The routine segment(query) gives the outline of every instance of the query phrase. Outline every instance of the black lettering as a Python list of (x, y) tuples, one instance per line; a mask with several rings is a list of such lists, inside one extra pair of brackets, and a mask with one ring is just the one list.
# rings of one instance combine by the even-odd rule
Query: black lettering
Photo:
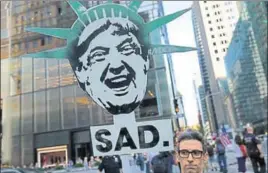
[[(137, 148), (133, 140), (128, 131), (126, 127), (122, 128), (121, 128), (118, 139), (116, 144), (115, 151), (120, 151), (122, 147), (130, 147), (132, 149), (137, 149)], [(128, 141), (123, 143), (124, 136), (126, 139)]]
[(100, 142), (105, 144), (107, 146), (103, 147), (103, 145), (97, 145), (96, 147), (98, 151), (103, 152), (109, 152), (112, 148), (112, 142), (109, 140), (102, 137), (102, 135), (108, 136), (112, 136), (111, 135), (110, 131), (109, 131), (105, 129), (100, 129), (102, 130), (98, 130), (95, 135), (95, 139)]
[[(146, 125), (144, 126), (140, 126), (138, 127), (138, 131), (140, 147), (142, 149), (147, 148), (151, 148), (157, 145), (159, 141), (160, 137), (159, 139), (159, 133), (158, 131), (154, 126), (150, 125)], [(149, 131), (151, 132), (153, 136), (153, 140), (151, 142), (147, 143), (145, 143), (145, 131)]]

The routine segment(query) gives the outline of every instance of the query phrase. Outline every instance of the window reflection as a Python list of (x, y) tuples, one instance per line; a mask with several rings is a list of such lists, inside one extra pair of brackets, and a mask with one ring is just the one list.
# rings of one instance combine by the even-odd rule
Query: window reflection
[(8, 108), (6, 116), (11, 116), (11, 120), (9, 121), (13, 122), (11, 124), (12, 136), (19, 135), (20, 133), (20, 97), (18, 96), (13, 96), (15, 97), (11, 97), (7, 98), (7, 106)]
[(67, 59), (65, 60), (61, 60), (60, 63), (60, 85), (63, 86), (70, 85), (74, 83), (75, 79), (74, 80), (74, 75), (68, 60)]
[(74, 99), (75, 101), (74, 94), (74, 86), (72, 85), (73, 86), (69, 86), (63, 87), (61, 88), (62, 108), (62, 115), (63, 125), (64, 129), (72, 128), (76, 127), (76, 119), (75, 108), (75, 104)]
[(21, 62), (20, 64), (21, 59), (17, 58), (12, 58), (8, 59), (10, 60), (9, 66), (10, 72), (9, 78), (10, 84), (10, 95), (16, 95), (20, 93), (21, 87)]
[(92, 104), (92, 102), (85, 93), (79, 86), (75, 85), (74, 84), (76, 91), (76, 96), (75, 100), (77, 108), (77, 114), (78, 122), (78, 126), (88, 126), (90, 122), (89, 106), (88, 105)]
[(32, 107), (32, 93), (28, 94), (21, 95), (21, 120), (22, 134), (29, 134), (33, 132), (32, 125), (33, 122), (32, 121), (33, 110)]
[(59, 88), (55, 88), (53, 89), (49, 89), (47, 92), (47, 101), (48, 107), (47, 114), (49, 122), (49, 130), (52, 131), (61, 129), (60, 107), (60, 90)]
[(47, 88), (51, 88), (58, 87), (59, 85), (59, 67), (58, 63), (59, 63), (57, 59), (48, 59), (47, 62)]
[(47, 88), (46, 87), (46, 82), (45, 65), (45, 59), (34, 59), (34, 90), (37, 91), (43, 89)]
[(40, 91), (42, 92), (35, 92), (34, 95), (34, 113), (35, 119), (34, 117), (35, 123), (35, 132), (45, 132), (47, 128), (47, 124), (46, 107), (46, 98), (45, 91)]
[(22, 165), (30, 165), (32, 162), (34, 156), (33, 149), (34, 148), (33, 145), (33, 135), (26, 135), (21, 137), (21, 147), (22, 161)]

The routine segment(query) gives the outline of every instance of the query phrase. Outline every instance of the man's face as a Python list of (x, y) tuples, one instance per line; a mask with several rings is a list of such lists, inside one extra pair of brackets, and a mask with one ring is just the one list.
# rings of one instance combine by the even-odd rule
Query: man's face
[[(93, 99), (93, 100), (113, 114), (126, 113), (132, 112), (143, 98), (146, 90), (147, 78), (147, 73), (149, 60), (143, 58), (140, 44), (137, 39), (132, 33), (121, 34), (115, 34), (119, 27), (111, 25), (108, 29), (97, 35), (90, 43), (87, 50), (79, 60), (83, 63), (83, 68), (81, 72), (75, 71), (79, 81), (85, 84), (85, 88), (87, 92)], [(125, 108), (130, 110), (124, 110)]]
[[(202, 143), (197, 140), (184, 140), (180, 142), (179, 147), (180, 148), (179, 153), (179, 161), (181, 165), (181, 169), (182, 173), (201, 173), (203, 172), (204, 164), (205, 163), (207, 159), (207, 155), (205, 154), (203, 150)], [(192, 154), (187, 153), (189, 152), (192, 152)], [(188, 154), (188, 158), (187, 156)]]

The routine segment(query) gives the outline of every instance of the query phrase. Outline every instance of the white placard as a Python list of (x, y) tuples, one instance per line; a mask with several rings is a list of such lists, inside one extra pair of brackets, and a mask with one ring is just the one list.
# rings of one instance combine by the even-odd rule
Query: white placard
[(127, 154), (134, 153), (157, 152), (162, 151), (170, 151), (174, 149), (173, 138), (172, 125), (170, 119), (159, 120), (139, 122), (135, 122), (135, 116), (132, 114), (126, 114), (122, 115), (118, 115), (114, 116), (114, 120), (115, 124), (106, 126), (95, 126), (91, 127), (91, 132), (92, 144), (94, 156), (117, 155)]

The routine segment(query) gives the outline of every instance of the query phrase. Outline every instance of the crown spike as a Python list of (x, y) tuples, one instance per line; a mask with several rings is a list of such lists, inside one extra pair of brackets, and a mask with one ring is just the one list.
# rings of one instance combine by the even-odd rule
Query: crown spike
[(179, 17), (190, 10), (192, 8), (187, 8), (189, 9), (185, 9), (174, 13), (166, 16), (161, 17), (146, 24), (145, 25), (144, 34), (148, 34), (154, 30), (170, 22)]
[(63, 47), (65, 48), (60, 48), (49, 50), (44, 51), (40, 52), (27, 54), (22, 56), (22, 57), (27, 58), (45, 58), (62, 59), (66, 59), (68, 54), (67, 48)]
[(80, 2), (71, 0), (67, 0), (67, 1), (74, 11), (78, 17), (79, 18), (81, 18), (82, 14), (87, 10)]
[(195, 48), (191, 47), (187, 47), (171, 45), (150, 45), (149, 54), (154, 55), (166, 54), (173, 53), (193, 51), (198, 50)]
[(42, 34), (51, 36), (56, 37), (62, 39), (66, 39), (71, 38), (69, 37), (73, 34), (72, 33), (71, 29), (67, 28), (43, 28), (35, 27), (31, 27), (29, 28), (25, 28), (26, 31), (39, 33)]
[(136, 12), (136, 10), (137, 12), (139, 8), (142, 3), (142, 0), (134, 0), (130, 3), (129, 7), (130, 9)]
[(107, 0), (107, 3), (113, 3), (113, 0)]

